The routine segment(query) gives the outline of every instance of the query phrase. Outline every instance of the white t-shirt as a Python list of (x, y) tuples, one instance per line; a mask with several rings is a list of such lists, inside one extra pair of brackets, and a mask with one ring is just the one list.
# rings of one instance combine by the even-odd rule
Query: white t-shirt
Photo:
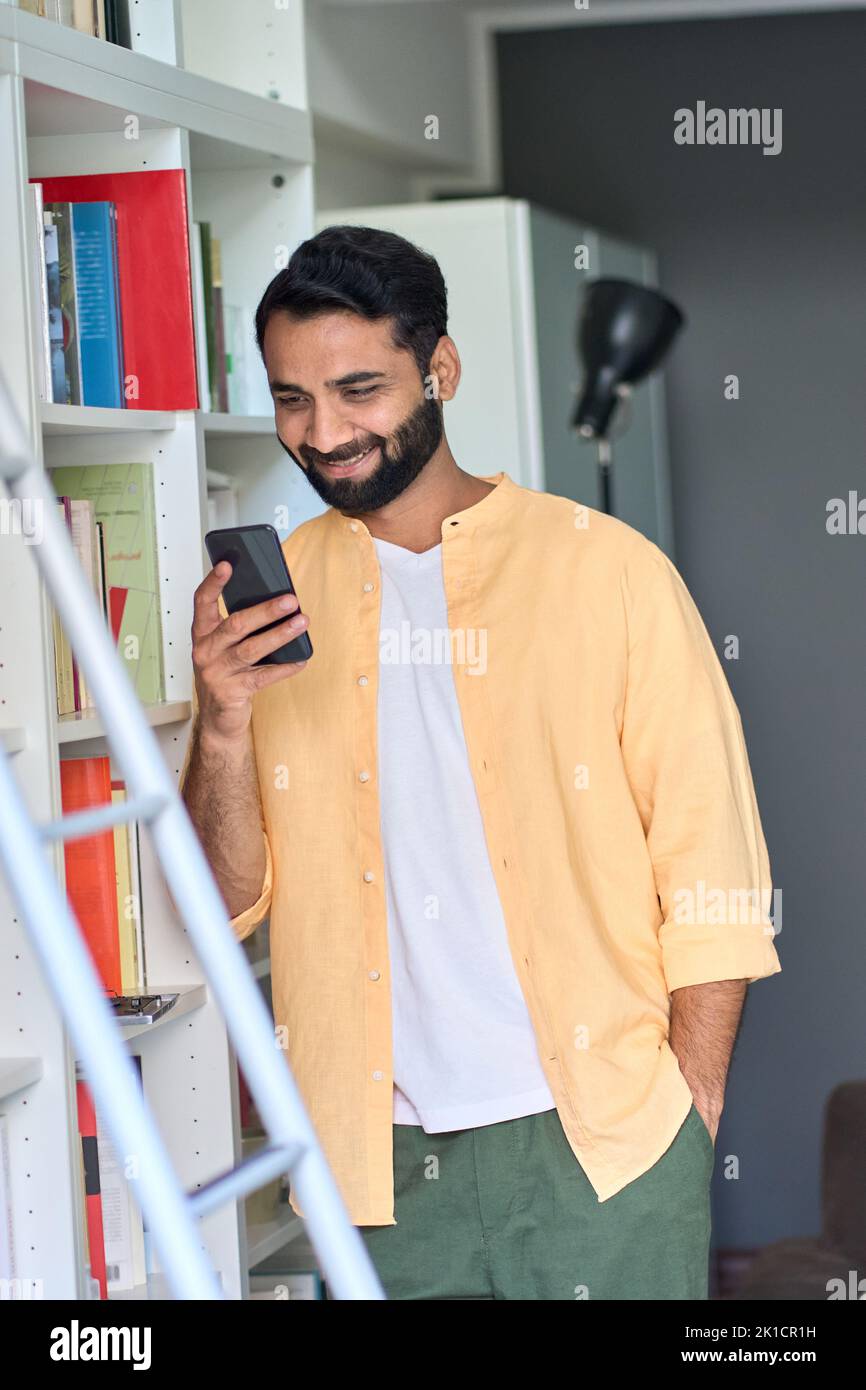
[(378, 768), (392, 986), (394, 1123), (420, 1124), (431, 1133), (479, 1126), (555, 1108), (540, 1061), (535, 1035), (512, 960), (466, 748), (452, 668), (440, 544), (421, 554), (373, 537), (381, 567), (381, 599), (378, 716)]

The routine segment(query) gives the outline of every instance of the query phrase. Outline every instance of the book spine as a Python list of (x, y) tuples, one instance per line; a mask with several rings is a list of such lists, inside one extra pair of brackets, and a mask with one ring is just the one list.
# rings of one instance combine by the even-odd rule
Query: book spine
[(103, 615), (107, 622), (109, 613), (106, 573), (105, 555), (104, 524), (100, 519), (96, 523), (99, 585), (99, 594)]
[(223, 305), (223, 295), (221, 265), (221, 242), (213, 236), (211, 240), (212, 254), (213, 298), (218, 409), (226, 414), (229, 410), (226, 353), (226, 341)]
[[(52, 606), (55, 664), (55, 677), (57, 701), (57, 711), (59, 715), (75, 713), (75, 696), (71, 647), (62, 626), (58, 611)], [(68, 498), (57, 498), (58, 509), (65, 525)]]
[(103, 202), (71, 204), (76, 264), (82, 372), (83, 404), (120, 408), (123, 404), (120, 344), (117, 328), (117, 302), (113, 247), (112, 221), (109, 203)]
[(91, 1274), (98, 1282), (101, 1300), (106, 1300), (108, 1295), (100, 1185), (98, 1142), (95, 1107), (91, 1091), (85, 1080), (79, 1077), (76, 1081), (79, 1131), (84, 1165), (86, 1216), (90, 1257)]
[[(67, 896), (97, 972), (107, 993), (119, 994), (123, 991), (117, 913), (116, 876), (113, 831), (109, 829), (64, 845)], [(111, 803), (110, 762), (108, 756), (87, 758), (63, 758), (60, 763), (61, 802), (64, 814)]]
[(201, 409), (208, 413), (211, 409), (210, 382), (209, 377), (207, 325), (205, 311), (206, 298), (202, 254), (201, 224), (195, 222), (192, 227), (191, 252), (192, 285), (198, 393)]
[(74, 250), (71, 220), (71, 205), (67, 203), (47, 203), (45, 208), (51, 215), (58, 232), (58, 252), (60, 272), (60, 289), (66, 383), (65, 398), (68, 403), (81, 404), (81, 379), (80, 358), (77, 317)]
[(66, 367), (63, 341), (64, 337), (62, 309), (58, 230), (50, 213), (46, 213), (44, 219), (45, 258), (50, 349), (51, 355), (52, 398), (55, 403), (66, 404)]
[(140, 993), (147, 989), (146, 941), (143, 926), (143, 908), (140, 839), (138, 821), (129, 826), (130, 869), (131, 889), (135, 911), (136, 953), (138, 976), (135, 992)]
[(94, 26), (94, 13), (93, 0), (71, 0), (72, 20), (72, 27), (81, 32), (93, 35), (95, 31)]
[(199, 224), (200, 229), (203, 281), (209, 397), (209, 407), (212, 411), (218, 408), (218, 388), (213, 288), (212, 246), (210, 224), (204, 222)]
[[(67, 635), (66, 641), (69, 648), (72, 677), (73, 699), (73, 709), (77, 712), (82, 710), (81, 695), (81, 684), (78, 663)], [(61, 499), (63, 506), (65, 524), (74, 544), (72, 516), (72, 499), (65, 494)]]
[(32, 254), (33, 258), (33, 291), (34, 345), (40, 347), (39, 398), (45, 402), (53, 400), (51, 378), (51, 348), (48, 313), (48, 298), (45, 257), (44, 208), (41, 183), (28, 184), (31, 197), (31, 224), (33, 236)]
[(133, 45), (131, 27), (130, 6), (131, 0), (112, 0), (115, 13), (115, 43), (132, 51)]

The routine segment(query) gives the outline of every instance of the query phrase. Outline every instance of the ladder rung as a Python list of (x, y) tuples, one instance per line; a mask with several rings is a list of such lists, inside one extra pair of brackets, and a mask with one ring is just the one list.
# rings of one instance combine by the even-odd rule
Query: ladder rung
[(112, 828), (116, 825), (136, 821), (147, 823), (153, 820), (168, 803), (167, 798), (159, 794), (154, 794), (71, 813), (38, 828), (39, 835), (44, 840), (70, 840), (84, 838)]
[(196, 1217), (201, 1217), (228, 1201), (235, 1200), (259, 1188), (272, 1179), (290, 1171), (305, 1150), (305, 1145), (301, 1142), (277, 1145), (269, 1145), (242, 1161), (238, 1166), (208, 1183), (187, 1196)]

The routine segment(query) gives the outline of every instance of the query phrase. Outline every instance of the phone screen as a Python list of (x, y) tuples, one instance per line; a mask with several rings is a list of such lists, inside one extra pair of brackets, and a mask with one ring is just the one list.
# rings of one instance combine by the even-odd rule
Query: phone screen
[[(276, 532), (273, 527), (263, 524), (225, 529), (206, 533), (205, 542), (213, 566), (225, 559), (232, 565), (232, 575), (221, 592), (228, 613), (244, 610), (273, 597), (295, 592)], [(307, 632), (303, 632), (282, 647), (258, 660), (255, 664), (289, 663), (307, 659), (312, 653), (312, 646)], [(263, 626), (258, 632), (268, 631), (286, 618), (281, 618)]]

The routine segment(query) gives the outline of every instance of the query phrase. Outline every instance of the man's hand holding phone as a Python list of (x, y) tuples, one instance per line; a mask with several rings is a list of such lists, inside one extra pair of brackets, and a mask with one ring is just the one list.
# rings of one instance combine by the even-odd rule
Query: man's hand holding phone
[[(299, 599), (292, 593), (278, 596), (223, 617), (217, 601), (233, 572), (229, 561), (219, 561), (195, 591), (192, 631), (192, 655), (202, 735), (232, 742), (245, 736), (251, 718), (252, 698), (259, 689), (297, 674), (307, 662), (258, 665), (254, 664), (306, 630), (308, 618), (299, 612)], [(259, 630), (271, 623), (278, 624), (266, 631)]]

